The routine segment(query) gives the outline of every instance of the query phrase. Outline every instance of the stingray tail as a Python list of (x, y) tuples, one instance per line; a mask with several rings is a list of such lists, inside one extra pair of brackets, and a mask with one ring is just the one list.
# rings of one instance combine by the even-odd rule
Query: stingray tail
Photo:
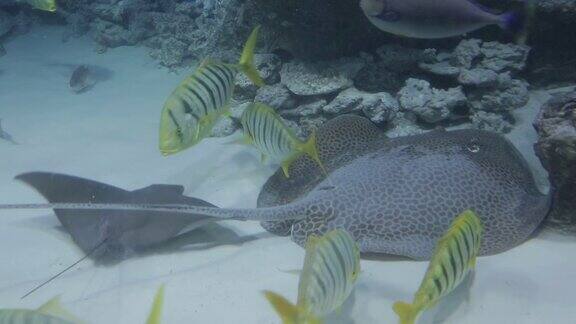
[(307, 204), (291, 204), (282, 206), (250, 209), (240, 209), (196, 206), (185, 204), (139, 204), (107, 203), (46, 203), (44, 204), (0, 204), (0, 210), (21, 209), (44, 209), (67, 210), (113, 210), (161, 212), (166, 212), (168, 217), (169, 213), (188, 214), (192, 217), (202, 216), (211, 217), (223, 220), (227, 219), (245, 221), (249, 220), (254, 221), (278, 221), (294, 219), (302, 219), (306, 217)]

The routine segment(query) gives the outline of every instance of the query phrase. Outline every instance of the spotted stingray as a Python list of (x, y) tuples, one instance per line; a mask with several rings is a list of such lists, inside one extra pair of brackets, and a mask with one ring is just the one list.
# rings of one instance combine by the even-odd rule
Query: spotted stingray
[(327, 176), (323, 175), (314, 162), (303, 156), (292, 165), (290, 178), (286, 179), (279, 171), (268, 180), (261, 191), (256, 209), (229, 209), (206, 206), (179, 205), (97, 204), (62, 203), (35, 205), (41, 207), (76, 209), (145, 209), (183, 213), (210, 216), (216, 219), (259, 220), (268, 231), (281, 235), (291, 235), (293, 241), (303, 246), (309, 234), (322, 234), (336, 228), (343, 228), (352, 234), (362, 251), (404, 256), (416, 259), (427, 259), (431, 256), (435, 243), (458, 214), (467, 209), (473, 209), (482, 220), (485, 230), (480, 253), (486, 255), (503, 252), (525, 241), (534, 231), (548, 212), (550, 199), (538, 191), (528, 166), (517, 150), (505, 138), (493, 133), (477, 130), (437, 131), (425, 134), (392, 139), (386, 138), (382, 131), (365, 118), (349, 115), (335, 118), (324, 125), (317, 134), (319, 154), (327, 170)]

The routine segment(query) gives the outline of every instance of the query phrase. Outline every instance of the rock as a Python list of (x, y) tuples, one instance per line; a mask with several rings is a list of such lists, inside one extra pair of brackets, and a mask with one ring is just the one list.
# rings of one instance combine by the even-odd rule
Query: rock
[[(478, 39), (470, 39), (466, 40), (462, 40), (454, 50), (449, 60), (451, 66), (458, 67), (469, 70), (475, 67), (491, 70), (498, 73), (510, 71), (521, 71), (525, 66), (528, 55), (530, 51), (530, 47), (523, 45), (519, 45), (511, 43), (505, 44), (497, 42), (483, 42)], [(437, 61), (444, 61), (439, 59), (437, 57)]]
[[(530, 49), (528, 46), (509, 43), (510, 44), (504, 44), (496, 42), (483, 42), (477, 39), (462, 40), (451, 54), (445, 53), (438, 54), (433, 62), (427, 63), (420, 63), (419, 68), (435, 75), (456, 77), (471, 85), (487, 86), (486, 84), (494, 81), (494, 74), (501, 74), (505, 72), (518, 72), (525, 68)], [(482, 79), (487, 79), (487, 81), (482, 81)]]
[(86, 34), (90, 30), (89, 20), (86, 16), (78, 13), (74, 13), (67, 16), (66, 17), (67, 28), (64, 33), (62, 38), (65, 43), (68, 40), (72, 37), (80, 37)]
[(359, 105), (363, 100), (365, 93), (360, 91), (355, 88), (350, 88), (343, 91), (328, 104), (322, 108), (323, 111), (329, 114), (337, 115), (351, 112), (354, 110), (358, 110)]
[(296, 95), (303, 96), (319, 95), (330, 94), (351, 87), (353, 84), (352, 80), (365, 63), (360, 59), (343, 59), (336, 61), (315, 63), (293, 62), (284, 64), (280, 73), (282, 82)]
[(397, 117), (392, 121), (392, 126), (387, 132), (386, 130), (386, 135), (391, 138), (406, 136), (421, 134), (425, 132), (423, 129), (418, 126), (416, 121), (417, 117), (411, 113), (399, 113)]
[(280, 115), (288, 117), (299, 117), (314, 116), (318, 115), (322, 112), (322, 108), (327, 105), (327, 101), (324, 99), (312, 97), (306, 100), (294, 109), (284, 110), (280, 111)]
[(392, 96), (385, 92), (381, 92), (383, 93), (369, 94), (365, 95), (361, 104), (360, 108), (366, 117), (367, 117), (373, 122), (378, 124), (383, 123), (387, 121), (393, 120), (400, 109), (398, 101)]
[(486, 87), (493, 87), (498, 85), (499, 79), (499, 75), (495, 72), (491, 70), (482, 68), (474, 68), (472, 69), (465, 69), (461, 70), (459, 74), (457, 79), (460, 84), (469, 86)]
[(525, 106), (529, 100), (528, 84), (524, 81), (509, 78), (511, 77), (506, 73), (499, 76), (496, 88), (479, 88), (472, 91), (468, 92), (469, 105), (471, 109), (476, 111), (501, 112), (507, 112)]
[(543, 107), (535, 123), (535, 127), (539, 135), (539, 139), (535, 146), (535, 150), (543, 165), (548, 172), (554, 192), (552, 210), (548, 219), (555, 224), (576, 229), (576, 90), (568, 93), (558, 94), (547, 102)]
[(333, 100), (321, 109), (326, 113), (336, 115), (352, 112), (362, 111), (366, 116), (376, 123), (380, 123), (391, 120), (394, 118), (399, 109), (398, 101), (392, 96), (385, 92), (377, 93), (373, 94), (357, 90), (356, 88), (350, 88), (343, 91)]
[(264, 103), (272, 107), (278, 111), (295, 108), (296, 104), (296, 100), (293, 95), (284, 84), (277, 84), (276, 85), (264, 86), (257, 90), (256, 96), (254, 100), (258, 102)]
[(230, 118), (221, 117), (218, 121), (217, 121), (212, 130), (211, 135), (213, 137), (225, 137), (233, 134), (238, 128), (238, 124)]
[(15, 19), (9, 14), (1, 10), (0, 11), (0, 37), (2, 37), (10, 32), (15, 25)]
[(126, 45), (134, 45), (134, 41), (130, 41), (131, 37), (129, 31), (120, 26), (101, 19), (97, 19), (90, 24), (95, 31), (93, 35), (93, 39), (99, 44), (108, 48), (113, 48)]
[(417, 70), (418, 63), (423, 63), (432, 62), (436, 56), (436, 49), (431, 49), (421, 50), (419, 49), (409, 48), (394, 44), (387, 44), (377, 49), (376, 52), (381, 61), (393, 71), (402, 71)]
[(474, 128), (484, 130), (500, 133), (507, 133), (511, 131), (513, 127), (512, 125), (503, 115), (489, 112), (481, 111), (476, 111), (470, 116)]
[(453, 66), (451, 62), (447, 61), (442, 61), (435, 63), (420, 63), (419, 68), (427, 72), (431, 73), (435, 75), (451, 77), (457, 78), (461, 72), (461, 67)]
[(20, 35), (28, 33), (31, 29), (33, 20), (33, 17), (26, 11), (21, 11), (15, 16), (14, 20), (14, 24), (12, 28), (11, 33), (13, 35)]
[(507, 44), (503, 44), (498, 42), (485, 42), (480, 49), (482, 55), (482, 59), (479, 64), (479, 66), (496, 72), (517, 71), (521, 71), (525, 66), (528, 55), (530, 51), (530, 47), (523, 45), (519, 45), (511, 43)]
[(307, 136), (307, 133), (303, 127), (299, 125), (296, 121), (291, 120), (280, 117), (284, 124), (293, 131), (296, 136), (297, 137), (301, 140), (305, 140)]
[(433, 61), (436, 55), (435, 50), (423, 50), (403, 47), (398, 45), (393, 44), (380, 47), (377, 51), (378, 61), (367, 60), (365, 67), (359, 71), (354, 80), (355, 87), (363, 91), (374, 92), (397, 92), (404, 84), (404, 82), (407, 78), (416, 76), (420, 74), (419, 64), (426, 64)]
[(249, 101), (249, 102), (238, 103), (231, 105), (230, 112), (231, 112), (230, 116), (235, 119), (240, 120), (243, 113), (243, 112), (253, 103)]
[(188, 56), (188, 46), (186, 43), (175, 38), (167, 38), (160, 40), (161, 45), (159, 49), (150, 51), (150, 56), (160, 61), (161, 64), (167, 67), (174, 67), (180, 65), (184, 59)]
[(307, 138), (312, 132), (316, 131), (329, 119), (323, 116), (307, 116), (302, 118), (301, 118), (299, 122), (301, 126), (303, 133), (304, 138)]
[(449, 118), (455, 108), (465, 105), (467, 99), (463, 92), (462, 87), (451, 88), (446, 90), (436, 89), (432, 88), (428, 81), (410, 78), (406, 82), (405, 87), (400, 90), (398, 94), (401, 107), (404, 111), (412, 112), (422, 120), (428, 123), (435, 123)]
[(480, 47), (482, 43), (482, 41), (478, 39), (469, 39), (465, 40), (462, 40), (459, 44), (455, 49), (450, 63), (454, 66), (461, 67), (468, 69), (472, 67), (474, 61), (481, 55), (481, 51)]

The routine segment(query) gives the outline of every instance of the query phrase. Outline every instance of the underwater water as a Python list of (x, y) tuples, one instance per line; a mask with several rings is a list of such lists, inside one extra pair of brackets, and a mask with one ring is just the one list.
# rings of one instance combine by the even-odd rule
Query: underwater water
[[(304, 319), (322, 318), (325, 323), (400, 323), (394, 305), (397, 301), (412, 302), (429, 268), (455, 266), (438, 281), (444, 288), (461, 278), (446, 294), (425, 306), (416, 323), (570, 323), (576, 316), (571, 297), (576, 288), (575, 232), (558, 230), (554, 224), (576, 224), (573, 207), (576, 172), (576, 75), (571, 62), (576, 46), (568, 30), (576, 25), (576, 5), (541, 0), (533, 13), (529, 30), (446, 25), (432, 19), (428, 25), (410, 20), (410, 12), (385, 11), (378, 0), (323, 7), (320, 1), (290, 1), (286, 5), (257, 1), (139, 1), (60, 1), (55, 12), (40, 6), (51, 1), (0, 2), (0, 324), (25, 322), (7, 318), (14, 309), (28, 309), (44, 316), (96, 323), (283, 323), (263, 291), (271, 291), (300, 306), (292, 310)], [(458, 227), (451, 222), (468, 208), (478, 214), (482, 229)], [(460, 6), (468, 0), (452, 0), (457, 19), (497, 19)], [(74, 320), (50, 307), (37, 309), (56, 295)], [(335, 229), (345, 230), (353, 241), (322, 235)], [(332, 308), (324, 313), (314, 300), (326, 295)], [(477, 229), (481, 238), (476, 250), (467, 244)], [(155, 294), (163, 286), (163, 305), (152, 306)], [(462, 231), (457, 250), (445, 248)], [(512, 1), (511, 10), (523, 12), (523, 5)], [(286, 226), (261, 221), (294, 221)], [(503, 21), (492, 20), (484, 25), (505, 25)], [(507, 2), (494, 8), (508, 11)], [(253, 60), (250, 39), (255, 41)]]

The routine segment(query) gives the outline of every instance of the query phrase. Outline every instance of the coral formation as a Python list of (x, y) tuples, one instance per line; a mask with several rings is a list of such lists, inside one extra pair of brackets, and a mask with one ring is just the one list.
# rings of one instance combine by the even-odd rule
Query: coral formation
[(536, 152), (549, 174), (554, 191), (553, 207), (549, 219), (553, 223), (576, 230), (576, 91), (558, 94), (547, 102), (543, 107), (537, 120), (535, 126), (539, 134), (539, 140), (535, 146)]
[[(298, 122), (307, 132), (337, 115), (349, 113), (364, 115), (387, 130), (392, 137), (404, 134), (416, 134), (435, 127), (466, 123), (472, 127), (504, 133), (509, 132), (515, 124), (510, 112), (527, 104), (529, 95), (527, 82), (518, 78), (519, 72), (525, 67), (530, 47), (513, 44), (504, 44), (471, 39), (462, 41), (451, 51), (436, 49), (418, 49), (389, 44), (378, 48), (374, 55), (360, 52), (359, 56), (334, 60), (311, 62), (298, 59), (283, 62), (280, 56), (272, 54), (261, 54), (256, 56), (257, 66), (266, 81), (267, 85), (259, 89), (243, 76), (237, 80), (235, 97), (239, 103), (255, 100), (273, 106), (285, 118)], [(227, 130), (235, 125), (228, 123)]]

